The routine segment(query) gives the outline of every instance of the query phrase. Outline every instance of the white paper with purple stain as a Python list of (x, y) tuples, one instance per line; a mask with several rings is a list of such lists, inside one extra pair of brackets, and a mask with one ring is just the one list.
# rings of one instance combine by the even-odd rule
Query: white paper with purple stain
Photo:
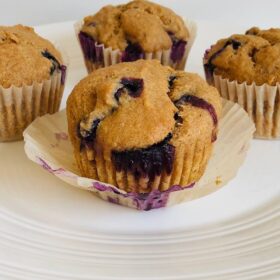
[(40, 165), (47, 171), (73, 186), (89, 191), (93, 192), (99, 197), (112, 203), (118, 204), (141, 210), (147, 210), (169, 206), (199, 198), (214, 192), (223, 186), (234, 177), (244, 160), (255, 129), (254, 125), (244, 110), (238, 105), (229, 101), (224, 101), (222, 120), (220, 120), (218, 138), (215, 144), (214, 150), (204, 175), (198, 182), (189, 186), (172, 186), (169, 190), (162, 192), (156, 190), (148, 194), (127, 193), (114, 186), (88, 178), (80, 177), (78, 169), (76, 165), (70, 141), (67, 132), (67, 123), (65, 110), (53, 115), (47, 115), (37, 119), (28, 127), (24, 133), (25, 147), (25, 152), (30, 159)]

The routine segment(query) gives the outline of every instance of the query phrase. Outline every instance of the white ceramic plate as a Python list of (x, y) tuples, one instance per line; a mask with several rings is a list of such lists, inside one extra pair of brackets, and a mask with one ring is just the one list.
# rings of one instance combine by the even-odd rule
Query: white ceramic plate
[[(70, 187), (31, 162), (25, 156), (22, 142), (0, 144), (0, 279), (57, 279), (61, 280), (84, 279), (111, 280), (121, 279), (134, 280), (205, 279), (209, 280), (276, 279), (280, 279), (280, 177), (279, 173), (280, 159), (280, 141), (266, 141), (254, 140), (249, 151), (248, 156), (235, 179), (222, 189), (206, 197), (170, 208), (154, 210), (150, 212), (142, 212), (104, 202), (90, 193)], [(70, 68), (65, 97), (66, 98), (74, 84), (86, 74), (79, 48), (75, 38), (72, 22), (38, 27), (37, 31), (44, 36), (57, 42), (66, 49), (70, 60)], [(205, 49), (218, 38), (234, 32), (243, 31), (247, 28), (226, 27), (206, 22), (199, 22), (197, 40), (190, 55), (188, 70), (202, 73), (201, 57)]]

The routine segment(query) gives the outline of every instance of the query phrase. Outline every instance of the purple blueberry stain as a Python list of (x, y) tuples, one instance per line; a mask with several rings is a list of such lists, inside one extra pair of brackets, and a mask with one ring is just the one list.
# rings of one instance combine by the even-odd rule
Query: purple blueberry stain
[(55, 71), (56, 70), (58, 69), (60, 65), (58, 61), (48, 50), (44, 50), (42, 53), (42, 55), (46, 58), (51, 61), (52, 65), (50, 69), (50, 75), (52, 75)]
[[(187, 189), (193, 188), (195, 185), (195, 183), (192, 183), (186, 186), (175, 185), (165, 191), (154, 190), (148, 193), (124, 192), (117, 192), (118, 196), (116, 198), (116, 189), (110, 186), (96, 182), (93, 182), (91, 188), (97, 191), (108, 192), (107, 201), (108, 201), (114, 204), (122, 204), (120, 200), (122, 199), (129, 199), (133, 201), (136, 208), (139, 210), (150, 211), (148, 210), (166, 207), (169, 199), (170, 193)], [(112, 197), (111, 194), (109, 194), (112, 193)]]
[(105, 191), (107, 192), (108, 191), (118, 195), (123, 195), (123, 193), (121, 193), (118, 189), (111, 186), (106, 185), (101, 183), (102, 182), (94, 181), (92, 184), (92, 188), (101, 192), (105, 192)]
[(60, 71), (61, 73), (61, 80), (62, 86), (65, 82), (66, 74), (67, 67), (65, 65), (61, 65), (57, 59), (47, 50), (45, 50), (41, 52), (41, 53), (44, 57), (51, 61), (52, 65), (50, 69), (50, 75), (53, 75), (55, 71)]
[(122, 62), (130, 62), (145, 58), (144, 57), (144, 52), (142, 48), (138, 43), (134, 43), (128, 42), (128, 44), (124, 51), (122, 52), (121, 59)]
[(174, 114), (174, 118), (177, 125), (180, 124), (184, 123), (183, 122), (183, 118), (181, 117), (179, 112), (177, 112)]
[(217, 58), (227, 47), (231, 45), (234, 51), (235, 50), (239, 50), (237, 49), (241, 46), (241, 42), (238, 41), (234, 39), (229, 39), (224, 45), (224, 46), (213, 54), (208, 58), (208, 53), (209, 55), (210, 50), (206, 50), (204, 57), (205, 60), (208, 60), (204, 65), (205, 74), (207, 81), (212, 81), (213, 79), (213, 74), (216, 66), (213, 64), (213, 60)]
[(78, 136), (81, 140), (81, 149), (86, 146), (87, 147), (91, 147), (95, 139), (98, 126), (101, 121), (100, 119), (95, 119), (92, 123), (90, 130), (87, 130), (81, 127), (81, 123), (78, 124), (77, 132)]
[(203, 99), (193, 95), (186, 94), (182, 96), (178, 100), (174, 102), (175, 106), (178, 107), (187, 103), (191, 104), (193, 106), (201, 108), (207, 110), (211, 116), (214, 124), (216, 126), (218, 122), (218, 120), (217, 115), (213, 106), (209, 103)]
[(138, 195), (140, 194), (131, 193), (133, 194), (129, 194), (128, 193), (129, 197), (133, 197), (133, 199), (136, 205), (138, 210), (141, 210), (148, 211), (152, 209), (156, 209), (161, 208), (167, 206), (168, 201), (170, 193), (177, 191), (180, 191), (186, 189), (194, 187), (194, 183), (191, 184), (185, 187), (183, 187), (176, 185), (167, 190), (162, 192), (158, 190), (155, 190), (149, 193)]
[(94, 188), (98, 190), (99, 191), (104, 192), (102, 191), (107, 191), (108, 189), (109, 188), (104, 185), (97, 182), (94, 183)]
[(120, 203), (119, 204), (119, 199), (117, 198), (108, 197), (107, 201), (108, 199), (108, 202), (119, 205)]
[(171, 52), (170, 57), (173, 62), (180, 62), (184, 56), (186, 48), (187, 42), (183, 40), (174, 40), (172, 44)]
[(231, 45), (229, 44), (231, 44), (233, 49), (236, 50), (241, 46), (241, 42), (238, 41), (234, 39), (231, 39), (227, 44)]
[(67, 67), (65, 65), (61, 65), (60, 67), (61, 73), (61, 84), (64, 85), (65, 84), (66, 74)]
[[(165, 191), (154, 190), (148, 193), (125, 192), (120, 190), (113, 186), (107, 185), (97, 181), (92, 181), (91, 185), (89, 190), (97, 192), (107, 193), (107, 201), (118, 205), (125, 204), (120, 200), (125, 199), (132, 200), (135, 206), (138, 210), (142, 210), (147, 211), (153, 209), (161, 208), (167, 206), (168, 201), (170, 193), (187, 189), (193, 188), (196, 183), (192, 183), (186, 186), (175, 185), (171, 187)], [(78, 176), (65, 170), (64, 168), (54, 168), (49, 165), (43, 158), (38, 157), (39, 163), (43, 168), (49, 172), (54, 175), (62, 175), (76, 180)], [(104, 197), (104, 195), (101, 196)]]
[(95, 61), (96, 56), (95, 51), (95, 42), (92, 37), (91, 37), (85, 33), (84, 32), (80, 32), (79, 35), (78, 35), (82, 50), (84, 55), (86, 59), (93, 61)]
[(208, 64), (204, 64), (204, 71), (206, 79), (206, 80), (208, 83), (213, 85), (213, 78), (214, 68), (210, 67), (209, 66)]
[(115, 99), (119, 102), (120, 96), (126, 91), (129, 95), (130, 96), (134, 98), (140, 97), (144, 87), (144, 83), (143, 79), (131, 78), (122, 78), (120, 82), (121, 86), (116, 92), (114, 95)]
[(85, 59), (90, 61), (96, 63), (103, 65), (104, 63), (104, 59), (103, 52), (104, 46), (102, 45), (97, 44), (95, 40), (89, 35), (83, 32), (80, 32), (78, 36), (79, 38), (80, 43)]
[(143, 79), (129, 78), (122, 78), (121, 83), (128, 91), (130, 96), (136, 98), (140, 96), (142, 92), (144, 87), (144, 83)]
[(136, 180), (144, 176), (144, 178), (148, 177), (150, 181), (152, 181), (164, 171), (168, 174), (171, 174), (175, 155), (175, 147), (168, 143), (172, 137), (171, 132), (165, 139), (160, 142), (146, 148), (137, 149), (121, 151), (112, 151), (112, 161), (117, 171), (119, 172), (123, 170), (126, 172), (132, 173)]
[[(201, 108), (208, 111), (213, 121), (214, 126), (216, 129), (218, 122), (218, 118), (215, 109), (210, 103), (203, 99), (193, 95), (188, 94), (184, 94), (177, 100), (174, 103), (176, 107), (179, 107), (187, 103), (190, 104), (195, 107)], [(212, 141), (213, 143), (216, 139), (216, 134), (214, 135), (212, 135)]]
[(171, 75), (168, 79), (168, 84), (169, 90), (172, 90), (174, 86), (174, 83), (177, 78), (175, 75)]
[(187, 42), (188, 41), (177, 39), (173, 32), (168, 32), (168, 34), (172, 42), (170, 57), (171, 59), (174, 63), (178, 62), (182, 61), (181, 60), (184, 56), (186, 50)]
[(50, 166), (46, 161), (39, 157), (38, 160), (39, 160), (39, 164), (46, 170), (52, 174), (57, 175), (63, 174), (65, 171), (65, 169), (63, 168), (59, 168), (55, 169)]
[(96, 45), (95, 43), (95, 47), (96, 61), (94, 62), (101, 64), (103, 64), (104, 60), (103, 51), (103, 46), (101, 45)]

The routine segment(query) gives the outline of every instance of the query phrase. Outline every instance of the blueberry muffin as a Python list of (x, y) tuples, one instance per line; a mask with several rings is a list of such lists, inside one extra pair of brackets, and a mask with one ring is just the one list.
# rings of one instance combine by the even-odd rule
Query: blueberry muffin
[(62, 57), (58, 50), (48, 41), (37, 35), (32, 28), (20, 25), (10, 27), (4, 26), (0, 26), (0, 125), (0, 141), (8, 141), (22, 138), (22, 132), (33, 120), (37, 116), (47, 113), (53, 113), (57, 111), (59, 107), (63, 90), (65, 78), (66, 68), (63, 64)]
[(174, 70), (168, 66), (163, 66), (156, 60), (139, 60), (135, 62), (127, 62), (100, 69), (91, 74), (76, 85), (67, 101), (67, 117), (70, 138), (74, 148), (75, 157), (82, 176), (88, 177), (114, 185), (127, 192), (146, 193), (156, 190), (164, 191), (175, 185), (187, 186), (198, 180), (203, 174), (212, 150), (213, 144), (216, 139), (218, 123), (221, 112), (221, 99), (217, 90), (210, 86), (197, 75)]
[(273, 28), (266, 30), (261, 30), (254, 26), (243, 35), (237, 34), (225, 39), (221, 39), (208, 50), (206, 52), (204, 58), (204, 68), (207, 81), (217, 87), (223, 97), (239, 103), (249, 114), (256, 124), (256, 136), (263, 138), (276, 138), (280, 136), (280, 95), (279, 91), (280, 73), (280, 29)]
[(159, 59), (163, 64), (170, 65), (178, 69), (183, 69), (186, 61), (187, 51), (192, 43), (192, 30), (188, 30), (182, 18), (169, 9), (154, 3), (142, 0), (135, 0), (127, 4), (115, 6), (109, 5), (104, 7), (94, 15), (88, 16), (84, 18), (82, 25), (78, 27), (78, 36), (84, 56), (87, 68), (90, 73), (95, 69), (119, 62), (128, 62), (140, 59)]

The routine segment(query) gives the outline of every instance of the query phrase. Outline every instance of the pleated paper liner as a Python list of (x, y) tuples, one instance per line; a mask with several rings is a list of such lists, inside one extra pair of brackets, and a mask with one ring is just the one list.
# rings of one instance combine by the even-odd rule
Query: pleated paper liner
[(222, 97), (228, 100), (238, 103), (248, 114), (256, 126), (256, 131), (254, 135), (255, 138), (266, 139), (280, 139), (280, 86), (279, 82), (276, 86), (272, 86), (265, 84), (259, 86), (254, 83), (248, 85), (246, 82), (240, 83), (235, 80), (231, 81), (214, 74), (212, 79), (208, 73), (208, 79), (219, 91)]
[(95, 193), (99, 197), (110, 202), (142, 210), (171, 206), (183, 202), (199, 198), (214, 192), (223, 186), (234, 177), (245, 158), (255, 127), (248, 115), (238, 104), (228, 101), (223, 101), (223, 115), (220, 121), (219, 128), (218, 138), (215, 144), (213, 152), (203, 177), (197, 183), (186, 186), (175, 185), (166, 191), (154, 191), (145, 195), (132, 192), (125, 192), (110, 184), (79, 176), (79, 171), (76, 165), (71, 144), (68, 136), (66, 114), (64, 110), (53, 115), (46, 115), (35, 120), (24, 132), (25, 148), (26, 153), (29, 158), (57, 177), (73, 186)]
[(30, 85), (25, 85), (21, 87), (12, 86), (8, 88), (4, 88), (0, 85), (0, 142), (19, 140), (23, 138), (23, 131), (36, 117), (41, 116), (47, 113), (53, 114), (59, 109), (64, 88), (66, 73), (67, 58), (64, 55), (63, 60), (62, 71), (56, 71), (52, 74), (50, 79), (40, 82), (35, 82)]
[[(80, 42), (79, 34), (83, 25), (83, 21), (80, 21), (76, 23), (75, 22), (74, 27), (78, 42), (79, 41), (84, 58), (85, 64), (89, 73), (99, 68), (101, 68), (116, 64), (122, 62), (122, 53), (119, 49), (105, 48), (104, 44), (99, 43), (89, 39), (85, 39), (82, 45)], [(163, 65), (167, 65), (179, 70), (184, 70), (185, 66), (189, 53), (196, 37), (197, 29), (196, 23), (190, 20), (184, 20), (185, 24), (189, 31), (190, 36), (187, 42), (184, 54), (181, 60), (174, 62), (171, 58), (171, 49), (149, 53), (148, 52), (144, 53), (143, 59), (149, 60), (152, 59), (156, 59), (160, 60)]]
[[(121, 170), (117, 170), (111, 160), (107, 160), (102, 152), (95, 153), (96, 170), (98, 180), (111, 184), (127, 192), (146, 193), (157, 190), (162, 192), (168, 190), (171, 185), (176, 185), (187, 186), (198, 180), (205, 169), (208, 160), (212, 150), (212, 145), (209, 143), (205, 143), (202, 141), (191, 141), (185, 145), (176, 146), (176, 155), (173, 162), (173, 168), (170, 174), (165, 171), (151, 179), (147, 176), (145, 177), (137, 178), (129, 171)], [(92, 151), (90, 147), (87, 151), (83, 152), (83, 155), (81, 155), (84, 160), (79, 160), (83, 170), (82, 174), (91, 174), (88, 170), (88, 163), (92, 158)], [(90, 153), (90, 157), (86, 156)], [(85, 147), (84, 150), (88, 148)]]

